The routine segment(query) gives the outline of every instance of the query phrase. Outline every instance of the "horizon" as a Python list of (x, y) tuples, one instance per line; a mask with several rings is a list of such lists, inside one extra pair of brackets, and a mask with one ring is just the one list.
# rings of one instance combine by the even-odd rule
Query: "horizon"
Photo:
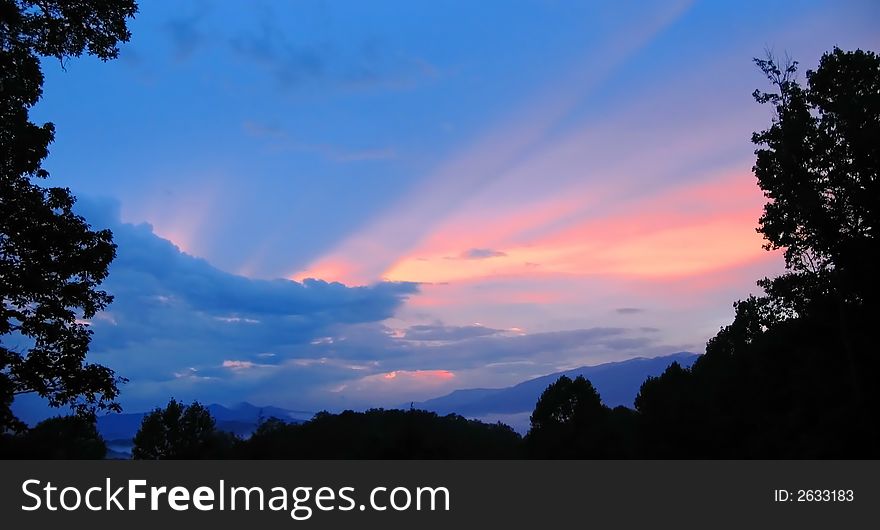
[[(151, 410), (172, 398), (209, 403), (257, 402), (294, 410), (356, 410), (437, 398), (458, 389), (499, 388), (567, 369), (682, 352), (704, 353), (706, 341), (733, 317), (733, 302), (759, 292), (754, 280), (783, 271), (781, 253), (764, 251), (756, 227), (765, 199), (754, 178), (752, 132), (765, 128), (773, 115), (751, 97), (768, 83), (751, 59), (771, 50), (800, 61), (799, 79), (832, 47), (877, 49), (880, 39), (872, 23), (880, 9), (869, 2), (740, 3), (668, 2), (626, 7), (564, 2), (435, 6), (388, 2), (373, 5), (242, 5), (189, 3), (142, 5), (117, 61), (80, 58), (64, 64), (44, 59), (45, 94), (32, 113), (35, 122), (54, 121), (58, 132), (46, 164), (50, 185), (69, 186), (78, 198), (77, 209), (94, 228), (111, 228), (119, 253), (103, 286), (116, 300), (89, 322), (94, 333), (89, 358), (130, 379), (119, 395), (126, 412)], [(14, 409), (31, 422), (47, 410), (36, 399), (23, 398), (15, 400)]]
[[(604, 404), (613, 408), (620, 405), (632, 408), (640, 384), (647, 377), (658, 377), (667, 366), (674, 362), (686, 367), (691, 366), (700, 355), (689, 352), (678, 352), (652, 358), (639, 357), (571, 369), (519, 382), (509, 387), (456, 389), (449, 393), (419, 402), (400, 403), (386, 407), (366, 407), (342, 410), (291, 410), (268, 403), (255, 404), (247, 401), (231, 403), (201, 403), (211, 414), (220, 430), (248, 438), (262, 421), (273, 417), (286, 422), (303, 423), (311, 420), (319, 413), (365, 412), (369, 410), (403, 410), (427, 412), (442, 417), (452, 414), (488, 424), (502, 423), (524, 437), (529, 430), (533, 403), (538, 401), (547, 381), (563, 375), (574, 378), (581, 374), (594, 385)], [(146, 410), (135, 411), (127, 410), (120, 414), (108, 413), (97, 416), (96, 428), (116, 452), (130, 453), (132, 438), (143, 417), (156, 410), (162, 410), (164, 403)], [(634, 374), (621, 377), (620, 368), (636, 367)], [(499, 403), (498, 396), (511, 393)], [(461, 400), (461, 392), (467, 393), (467, 399)], [(485, 398), (492, 400), (487, 406)]]

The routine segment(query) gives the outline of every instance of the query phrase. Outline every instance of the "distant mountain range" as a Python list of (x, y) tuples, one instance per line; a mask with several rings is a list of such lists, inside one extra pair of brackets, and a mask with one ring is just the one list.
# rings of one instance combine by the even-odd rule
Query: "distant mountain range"
[(620, 405), (631, 407), (642, 384), (648, 376), (659, 376), (673, 361), (689, 368), (698, 357), (696, 353), (681, 352), (653, 358), (636, 358), (627, 360), (577, 368), (531, 379), (509, 387), (493, 389), (471, 389), (457, 390), (447, 395), (411, 405), (415, 408), (443, 414), (456, 413), (466, 417), (480, 417), (514, 415), (532, 412), (542, 392), (562, 375), (572, 378), (582, 375), (592, 383), (607, 406), (614, 407)]
[[(652, 358), (638, 358), (592, 366), (587, 366), (534, 378), (509, 387), (490, 389), (481, 388), (457, 390), (447, 395), (422, 402), (402, 405), (402, 409), (414, 408), (431, 411), (443, 415), (453, 413), (486, 421), (502, 421), (523, 434), (528, 428), (528, 418), (542, 392), (562, 375), (572, 378), (582, 375), (591, 381), (605, 404), (611, 407), (622, 405), (631, 407), (641, 385), (647, 377), (660, 375), (673, 361), (689, 368), (698, 357), (696, 353), (680, 352), (674, 354)], [(218, 429), (248, 437), (259, 424), (260, 419), (274, 417), (296, 424), (311, 419), (313, 412), (291, 410), (272, 406), (259, 407), (246, 402), (229, 407), (213, 403), (207, 407), (215, 419)], [(146, 413), (114, 414), (98, 417), (97, 427), (111, 451), (111, 457), (126, 458), (131, 450), (132, 441)]]
[[(229, 407), (217, 404), (206, 406), (214, 418), (218, 429), (244, 436), (250, 435), (258, 424), (261, 418), (266, 419), (274, 417), (295, 423), (304, 421), (311, 418), (313, 413), (305, 411), (295, 411), (272, 406), (259, 407), (246, 402)], [(99, 417), (97, 423), (98, 430), (104, 439), (109, 441), (111, 446), (125, 447), (134, 436), (139, 428), (146, 412), (136, 413), (114, 414)]]

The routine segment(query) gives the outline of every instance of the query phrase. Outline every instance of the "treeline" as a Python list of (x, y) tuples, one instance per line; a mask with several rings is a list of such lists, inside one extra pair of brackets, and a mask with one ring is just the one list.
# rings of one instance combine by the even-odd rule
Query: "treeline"
[[(217, 429), (215, 421), (206, 407), (197, 402), (186, 406), (172, 399), (169, 404), (146, 415), (133, 441), (132, 457), (136, 459), (514, 459), (523, 457), (522, 438), (508, 426), (501, 424), (488, 424), (455, 415), (442, 416), (422, 410), (391, 410), (375, 409), (362, 412), (345, 411), (339, 414), (319, 413), (305, 423), (285, 422), (277, 418), (268, 418), (260, 422), (252, 436), (242, 437)], [(107, 456), (107, 445), (92, 423), (76, 415), (47, 419), (24, 433), (0, 435), (0, 456), (7, 458), (66, 459), (99, 459)]]
[(252, 435), (243, 438), (218, 430), (209, 411), (197, 401), (187, 406), (172, 399), (166, 408), (154, 410), (146, 416), (134, 439), (132, 457), (140, 459), (189, 459), (212, 458), (265, 459), (467, 459), (516, 458), (520, 456), (520, 436), (506, 425), (497, 424), (491, 425), (453, 415), (441, 417), (433, 413), (417, 410), (389, 410), (375, 409), (364, 412), (345, 411), (339, 414), (319, 413), (305, 423), (286, 422), (275, 417), (262, 420)]
[(74, 415), (46, 419), (29, 429), (0, 434), (0, 458), (15, 459), (103, 459), (107, 454), (107, 445), (98, 432), (94, 421)]
[[(561, 377), (543, 392), (531, 416), (531, 428), (524, 438), (504, 424), (489, 424), (455, 415), (442, 416), (422, 410), (373, 410), (335, 414), (323, 412), (303, 424), (273, 418), (264, 419), (249, 438), (219, 430), (208, 409), (197, 402), (187, 405), (175, 401), (146, 415), (134, 439), (132, 456), (137, 459), (504, 459), (755, 458), (875, 458), (880, 454), (877, 434), (877, 397), (866, 400), (852, 380), (857, 375), (835, 348), (835, 323), (799, 318), (771, 330), (748, 329), (748, 315), (757, 307), (757, 299), (739, 303), (735, 323), (718, 334), (690, 370), (673, 363), (660, 377), (647, 379), (637, 396), (635, 409), (605, 406), (596, 390), (587, 379)], [(0, 436), (0, 455), (7, 458), (38, 458), (83, 459), (104, 458), (108, 450), (94, 423), (75, 415), (48, 419), (22, 433)], [(855, 351), (869, 352), (860, 345)]]

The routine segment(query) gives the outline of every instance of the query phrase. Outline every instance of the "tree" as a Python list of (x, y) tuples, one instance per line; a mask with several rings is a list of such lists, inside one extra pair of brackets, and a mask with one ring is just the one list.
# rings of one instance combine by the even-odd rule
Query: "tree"
[(795, 78), (797, 62), (780, 67), (772, 57), (755, 61), (775, 88), (775, 92), (754, 91), (757, 102), (773, 104), (776, 116), (770, 127), (753, 135), (753, 142), (759, 146), (754, 170), (759, 185), (769, 200), (765, 206), (758, 231), (765, 236), (767, 249), (783, 248), (788, 272), (779, 278), (762, 282), (768, 293), (793, 313), (802, 314), (817, 299), (832, 295), (845, 311), (862, 307), (877, 311), (880, 279), (875, 271), (880, 255), (880, 82), (880, 58), (875, 53), (859, 50), (848, 52), (837, 49), (823, 55), (816, 71), (806, 71), (807, 87), (802, 87)]
[(214, 418), (204, 406), (197, 402), (188, 405), (184, 405), (172, 398), (165, 409), (156, 408), (145, 416), (139, 429), (135, 436), (132, 456), (136, 459), (193, 459), (218, 457), (229, 442), (228, 437), (216, 430)]
[(103, 459), (107, 451), (106, 443), (97, 430), (95, 423), (79, 416), (59, 416), (42, 421), (28, 431), (24, 437), (24, 441), (31, 458), (72, 459)]
[(108, 450), (105, 441), (98, 432), (94, 422), (80, 416), (58, 416), (41, 421), (32, 428), (23, 433), (7, 433), (0, 436), (0, 457), (5, 458), (34, 459), (104, 459)]
[(372, 409), (362, 412), (346, 411), (336, 414), (321, 411), (306, 423), (290, 423), (274, 418), (261, 422), (252, 436), (238, 444), (237, 457), (249, 459), (508, 459), (520, 457), (521, 437), (507, 425), (484, 423), (453, 414), (439, 417), (436, 413), (412, 408), (407, 410)]
[(0, 430), (23, 428), (9, 409), (15, 396), (33, 392), (46, 399), (51, 406), (70, 406), (75, 412), (88, 416), (101, 409), (119, 410), (117, 385), (124, 381), (107, 367), (85, 362), (91, 335), (86, 321), (107, 306), (113, 297), (97, 288), (105, 278), (116, 249), (109, 230), (93, 230), (85, 220), (73, 212), (75, 198), (67, 188), (43, 187), (34, 182), (50, 176), (41, 166), (55, 133), (52, 123), (38, 125), (30, 121), (29, 112), (42, 95), (43, 79), (39, 57), (53, 57), (61, 61), (87, 53), (108, 61), (118, 55), (117, 43), (128, 41), (130, 34), (125, 23), (137, 10), (134, 0), (0, 0), (0, 302)]
[(644, 383), (637, 399), (643, 453), (648, 457), (769, 458), (876, 458), (880, 453), (880, 395), (869, 390), (880, 365), (874, 333), (880, 318), (877, 265), (880, 260), (880, 242), (877, 234), (880, 207), (880, 57), (871, 52), (835, 50), (822, 56), (817, 69), (806, 73), (806, 87), (796, 81), (797, 62), (780, 65), (772, 58), (755, 61), (776, 90), (769, 93), (754, 91), (757, 102), (774, 105), (774, 117), (769, 128), (752, 136), (757, 147), (754, 174), (767, 199), (757, 230), (766, 238), (765, 249), (783, 249), (787, 271), (779, 277), (758, 281), (766, 294), (737, 302), (734, 320), (707, 343), (706, 352), (689, 371), (674, 367)]
[(602, 404), (599, 394), (590, 382), (581, 375), (572, 380), (566, 376), (562, 376), (546, 388), (540, 397), (530, 418), (531, 428), (525, 439), (526, 446), (531, 456), (539, 458), (601, 458), (614, 456), (613, 432), (609, 420), (611, 412), (609, 408)]
[(866, 340), (880, 319), (880, 275), (876, 274), (880, 257), (880, 81), (880, 55), (860, 50), (846, 52), (838, 48), (822, 56), (816, 71), (806, 71), (807, 87), (795, 81), (796, 61), (780, 68), (772, 58), (755, 61), (777, 90), (771, 93), (754, 92), (758, 103), (772, 103), (777, 117), (768, 129), (755, 134), (752, 141), (759, 146), (754, 172), (768, 200), (758, 228), (767, 241), (766, 248), (784, 248), (787, 272), (778, 278), (761, 280), (766, 302), (778, 316), (837, 321), (833, 333), (838, 339), (838, 352), (847, 362), (850, 386), (858, 407), (871, 407), (866, 368), (876, 362), (876, 346)]

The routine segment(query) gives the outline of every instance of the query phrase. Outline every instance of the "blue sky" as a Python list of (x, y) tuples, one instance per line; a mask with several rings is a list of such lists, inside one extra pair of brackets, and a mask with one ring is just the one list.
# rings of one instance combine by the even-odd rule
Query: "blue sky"
[(754, 228), (763, 200), (752, 176), (751, 132), (767, 126), (772, 114), (752, 100), (751, 91), (766, 84), (750, 60), (770, 49), (810, 67), (831, 47), (878, 49), (878, 7), (875, 2), (544, 2), (143, 2), (118, 60), (106, 63), (89, 58), (44, 62), (45, 90), (33, 118), (56, 123), (57, 136), (47, 163), (53, 185), (69, 186), (81, 199), (80, 210), (94, 226), (113, 228), (120, 251), (105, 287), (117, 297), (113, 305), (94, 320), (92, 357), (132, 380), (121, 391), (126, 410), (143, 410), (174, 397), (224, 403), (246, 400), (309, 410), (396, 404), (440, 395), (456, 388), (505, 385), (561, 369), (633, 357), (702, 350), (706, 340), (732, 317), (732, 302), (756, 291), (754, 280), (781, 271), (781, 258), (762, 251)]

